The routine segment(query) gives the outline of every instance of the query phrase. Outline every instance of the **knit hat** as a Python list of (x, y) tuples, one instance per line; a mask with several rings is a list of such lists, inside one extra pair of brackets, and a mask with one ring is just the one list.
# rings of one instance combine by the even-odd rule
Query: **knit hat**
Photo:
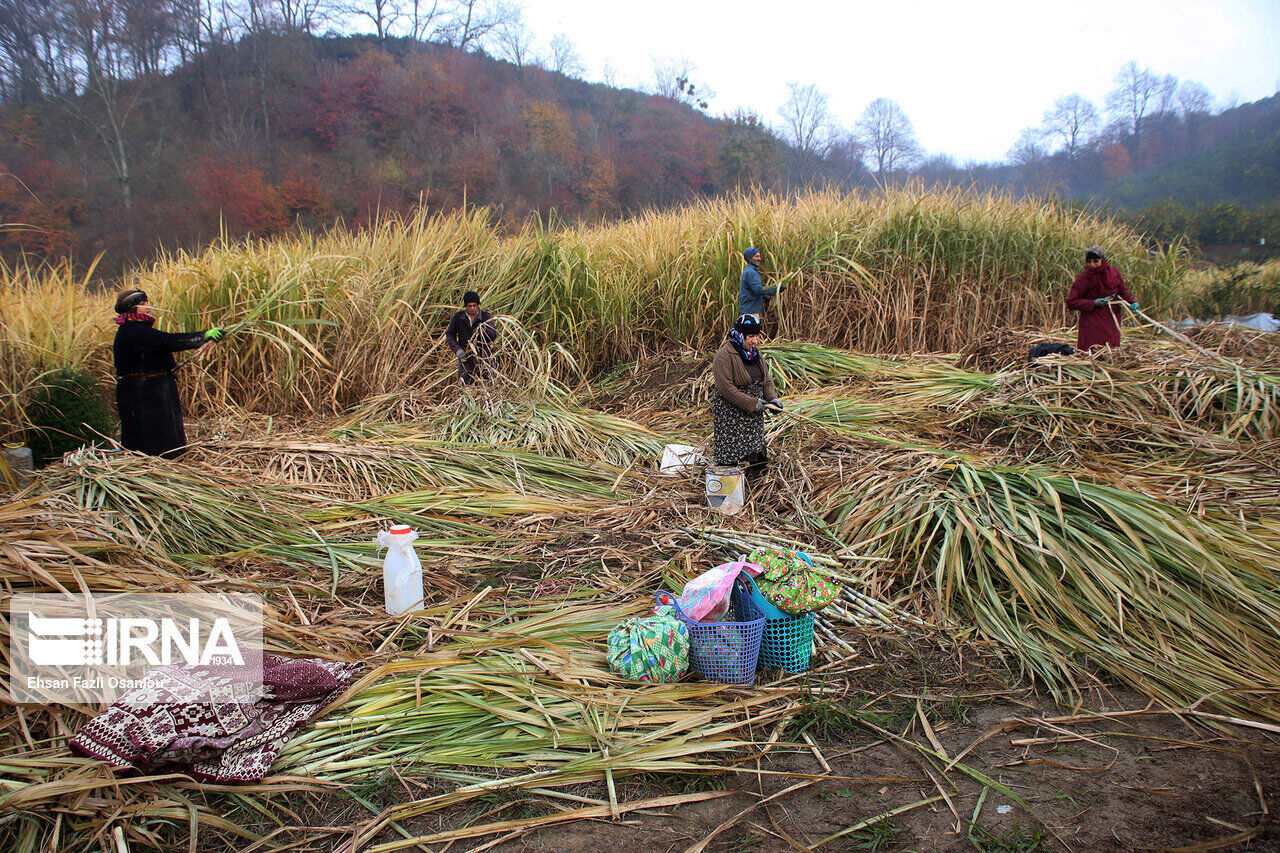
[(1094, 260), (1106, 260), (1105, 252), (1101, 246), (1096, 245), (1089, 247), (1086, 251), (1085, 260), (1088, 262)]
[(463, 306), (473, 303), (478, 304), (480, 303), (480, 297), (477, 291), (469, 290), (464, 293), (463, 300)]
[(744, 259), (748, 262), (750, 262), (754, 256), (758, 255), (760, 250), (754, 247), (748, 247), (743, 253)]
[(752, 314), (742, 314), (735, 322), (733, 326), (734, 330), (745, 336), (759, 334), (761, 330), (761, 325), (758, 319)]
[(143, 302), (148, 301), (147, 293), (139, 289), (130, 289), (119, 294), (115, 303), (115, 310), (117, 314), (129, 313), (135, 307)]

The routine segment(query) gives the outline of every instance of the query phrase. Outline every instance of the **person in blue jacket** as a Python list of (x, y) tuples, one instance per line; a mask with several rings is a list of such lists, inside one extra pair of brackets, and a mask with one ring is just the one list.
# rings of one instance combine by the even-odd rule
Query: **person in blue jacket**
[(750, 314), (763, 323), (765, 302), (780, 291), (780, 286), (764, 288), (759, 268), (761, 257), (760, 249), (749, 247), (743, 253), (746, 264), (740, 280), (739, 302), (738, 311), (739, 315)]

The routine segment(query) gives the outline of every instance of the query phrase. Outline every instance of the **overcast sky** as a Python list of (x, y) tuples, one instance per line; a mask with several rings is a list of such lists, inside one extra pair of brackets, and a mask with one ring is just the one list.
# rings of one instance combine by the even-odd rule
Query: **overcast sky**
[(826, 93), (835, 118), (850, 129), (866, 105), (877, 96), (897, 100), (912, 122), (919, 142), (929, 154), (947, 153), (961, 162), (1002, 160), (1024, 128), (1038, 124), (1055, 98), (1077, 92), (1102, 107), (1119, 68), (1131, 59), (1155, 73), (1203, 83), (1219, 102), (1258, 100), (1280, 90), (1280, 0), (1061, 0), (1049, 4), (1033, 0), (892, 0), (880, 3), (839, 0), (642, 0), (522, 0), (525, 19), (541, 51), (557, 32), (571, 39), (586, 69), (585, 79), (599, 81), (611, 70), (615, 85), (653, 89), (653, 60), (691, 60), (696, 83), (714, 90), (709, 112), (716, 116), (747, 106), (777, 129), (788, 83), (813, 84)]

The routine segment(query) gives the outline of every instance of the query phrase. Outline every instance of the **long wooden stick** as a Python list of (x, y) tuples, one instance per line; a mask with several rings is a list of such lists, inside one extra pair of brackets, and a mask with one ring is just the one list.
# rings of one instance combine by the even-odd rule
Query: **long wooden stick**
[(1280, 389), (1280, 383), (1275, 378), (1264, 375), (1243, 366), (1238, 362), (1211, 351), (1193, 342), (1189, 338), (1158, 322), (1140, 310), (1132, 307), (1129, 303), (1122, 303), (1128, 311), (1175, 340), (1193, 349), (1199, 353), (1232, 369), (1238, 376), (1246, 374), (1250, 377), (1271, 386), (1275, 389)]
[[(1158, 322), (1139, 309), (1133, 307), (1128, 303), (1121, 302), (1125, 309), (1140, 319), (1153, 326), (1172, 338), (1194, 349), (1200, 353), (1210, 358), (1221, 362), (1239, 371), (1240, 365), (1235, 362), (1196, 344), (1187, 337)], [(1117, 304), (1114, 301), (1108, 304)]]

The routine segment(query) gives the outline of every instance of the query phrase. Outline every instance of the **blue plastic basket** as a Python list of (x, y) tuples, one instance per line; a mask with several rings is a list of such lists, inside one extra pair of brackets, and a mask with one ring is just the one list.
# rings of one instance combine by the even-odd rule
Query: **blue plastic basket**
[(662, 590), (655, 591), (655, 599), (659, 605), (667, 604), (673, 606), (679, 618), (688, 626), (690, 638), (690, 665), (705, 680), (736, 684), (754, 684), (766, 619), (748, 596), (740, 592), (736, 583), (730, 598), (729, 616), (733, 621), (703, 623), (692, 620), (681, 610), (678, 597)]
[(765, 667), (775, 667), (790, 673), (800, 673), (808, 670), (814, 642), (816, 613), (789, 614), (770, 603), (759, 591), (752, 578), (744, 573), (735, 581), (742, 586), (743, 593), (765, 617), (759, 664)]

